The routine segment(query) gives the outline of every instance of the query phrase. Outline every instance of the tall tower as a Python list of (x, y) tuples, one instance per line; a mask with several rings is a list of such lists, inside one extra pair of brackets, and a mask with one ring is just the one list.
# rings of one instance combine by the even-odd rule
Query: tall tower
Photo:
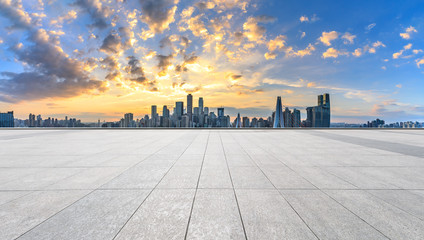
[(156, 118), (157, 114), (157, 106), (156, 105), (152, 105), (151, 108), (151, 118), (154, 119)]
[(284, 128), (284, 122), (282, 108), (281, 96), (279, 96), (277, 97), (276, 108), (274, 120), (273, 128)]
[(189, 127), (191, 127), (192, 120), (193, 102), (193, 98), (191, 94), (188, 94), (187, 97), (187, 112), (189, 123)]
[(200, 114), (203, 115), (204, 113), (204, 112), (203, 105), (204, 107), (203, 103), (203, 99), (201, 96), (199, 99), (198, 105)]
[(179, 120), (181, 120), (182, 116), (184, 113), (184, 103), (182, 102), (176, 102), (176, 114)]
[(236, 121), (236, 126), (234, 127), (238, 128), (241, 128), (241, 124), (240, 113), (238, 113)]

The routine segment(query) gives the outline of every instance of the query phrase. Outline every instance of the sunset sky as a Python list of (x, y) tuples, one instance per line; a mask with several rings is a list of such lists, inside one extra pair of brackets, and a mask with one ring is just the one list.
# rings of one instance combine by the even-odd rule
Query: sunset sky
[(119, 120), (125, 112), (132, 112), (138, 118), (150, 113), (150, 105), (155, 104), (162, 110), (162, 105), (174, 106), (175, 102), (185, 100), (188, 93), (193, 93), (195, 107), (199, 97), (204, 97), (205, 106), (216, 112), (216, 107), (225, 106), (226, 114), (265, 117), (271, 115), (277, 96), (282, 96), (284, 106), (301, 109), (304, 119), (306, 106), (316, 106), (318, 94), (331, 93), (332, 122), (359, 123), (379, 117), (389, 122), (412, 120), (424, 121), (424, 0), (374, 0), (370, 1), (308, 0), (291, 1), (275, 0), (208, 0), (200, 1), (164, 0), (0, 0), (0, 112), (15, 110), (15, 116), (24, 119), (31, 113), (62, 118), (66, 115), (89, 121), (106, 120)]

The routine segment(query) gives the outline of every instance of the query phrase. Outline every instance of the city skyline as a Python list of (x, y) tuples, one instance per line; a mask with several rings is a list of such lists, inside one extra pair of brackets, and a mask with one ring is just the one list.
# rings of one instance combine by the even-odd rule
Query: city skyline
[(332, 97), (332, 122), (362, 123), (379, 117), (389, 122), (404, 121), (424, 121), (423, 72), (424, 63), (423, 24), (424, 3), (420, 1), (358, 1), (342, 4), (336, 1), (306, 1), (286, 3), (281, 1), (237, 0), (180, 1), (176, 0), (104, 1), (84, 0), (50, 1), (37, 0), (18, 1), (0, 1), (0, 57), (0, 112), (13, 111), (18, 118), (26, 118), (29, 112), (56, 117), (73, 116), (87, 122), (96, 122), (98, 118), (112, 120), (131, 112), (139, 116), (149, 113), (151, 104), (172, 106), (175, 101), (185, 101), (188, 93), (206, 98), (210, 108), (225, 106), (226, 112), (232, 116), (267, 117), (274, 108), (276, 96), (284, 96), (283, 107), (296, 108), (302, 111), (302, 119), (306, 118), (305, 109), (315, 101), (315, 96), (327, 91)]

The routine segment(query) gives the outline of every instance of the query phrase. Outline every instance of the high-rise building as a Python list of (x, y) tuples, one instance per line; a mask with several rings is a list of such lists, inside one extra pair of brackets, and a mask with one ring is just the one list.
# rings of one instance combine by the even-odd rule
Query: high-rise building
[(14, 126), (14, 118), (13, 111), (10, 111), (6, 113), (1, 113), (0, 111), (0, 127), (4, 127), (13, 128)]
[(248, 117), (243, 117), (242, 120), (242, 127), (245, 128), (249, 128), (250, 126), (250, 121)]
[(235, 127), (237, 128), (241, 128), (241, 121), (240, 114), (239, 112), (236, 119), (236, 123)]
[(123, 127), (126, 128), (134, 127), (133, 124), (133, 114), (131, 113), (126, 113), (124, 116)]
[(284, 127), (289, 128), (293, 127), (292, 126), (292, 114), (288, 107), (286, 107), (283, 113), (284, 125)]
[(187, 113), (189, 120), (189, 125), (191, 125), (193, 113), (193, 98), (191, 94), (188, 94), (187, 97)]
[(307, 119), (306, 121), (307, 127), (320, 128), (330, 128), (331, 116), (330, 101), (330, 97), (328, 93), (326, 93), (326, 94), (318, 96), (318, 106), (313, 107), (309, 107), (305, 110), (307, 110)]
[(292, 127), (296, 128), (300, 128), (301, 126), (301, 115), (300, 111), (295, 108), (294, 110), (293, 108), (292, 117)]
[(182, 120), (181, 119), (184, 113), (184, 102), (176, 102), (176, 118), (177, 116), (178, 120)]
[(163, 107), (163, 111), (162, 116), (166, 118), (169, 118), (170, 116), (169, 110), (165, 104)]
[(199, 111), (202, 116), (204, 113), (204, 108), (203, 110), (204, 105), (202, 104), (204, 104), (203, 99), (204, 98), (200, 97), (198, 103)]
[(157, 117), (157, 106), (156, 105), (152, 105), (151, 108), (151, 118), (153, 119)]
[(274, 119), (273, 128), (284, 128), (284, 120), (283, 116), (282, 107), (281, 97), (279, 95), (277, 98), (275, 114)]

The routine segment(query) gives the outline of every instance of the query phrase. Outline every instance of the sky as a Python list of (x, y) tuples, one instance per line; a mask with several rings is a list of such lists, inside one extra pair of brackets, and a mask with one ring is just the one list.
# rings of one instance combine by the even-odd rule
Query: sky
[(172, 108), (176, 101), (185, 101), (188, 93), (193, 95), (195, 107), (199, 97), (204, 97), (205, 106), (216, 112), (215, 108), (224, 106), (227, 114), (233, 117), (239, 112), (243, 116), (268, 117), (275, 107), (276, 97), (281, 95), (284, 107), (300, 109), (305, 119), (305, 107), (317, 105), (317, 94), (330, 93), (332, 122), (361, 123), (378, 118), (391, 122), (402, 121), (424, 121), (424, 1), (375, 0), (371, 1), (307, 0), (290, 1), (276, 0), (187, 0), (4, 0), (0, 0), (0, 112), (14, 110), (16, 117), (26, 119), (29, 113), (61, 118), (67, 116), (80, 118), (84, 121), (118, 120), (128, 111), (139, 117), (149, 114), (151, 105), (167, 105)]

